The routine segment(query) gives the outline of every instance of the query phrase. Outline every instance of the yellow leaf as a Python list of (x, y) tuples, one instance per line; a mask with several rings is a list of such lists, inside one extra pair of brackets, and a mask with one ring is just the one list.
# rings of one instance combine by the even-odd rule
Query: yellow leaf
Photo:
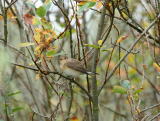
[(40, 43), (41, 39), (41, 34), (37, 32), (37, 33), (34, 34), (34, 38), (37, 43)]
[(34, 31), (37, 32), (42, 32), (43, 30), (44, 29), (37, 28), (36, 27)]
[(144, 28), (148, 27), (149, 25), (150, 24), (146, 21), (143, 21), (142, 24)]
[(81, 121), (75, 116), (73, 117), (72, 117), (70, 121)]
[(78, 3), (78, 6), (82, 6), (82, 5), (86, 4), (87, 1), (82, 1)]
[(9, 19), (15, 19), (16, 18), (11, 10), (10, 9), (7, 11), (7, 15)]
[(40, 44), (35, 48), (35, 52), (39, 53), (41, 50), (45, 45), (44, 44)]
[(119, 43), (126, 39), (128, 36), (129, 35), (126, 35), (119, 37), (117, 41), (117, 43)]
[(99, 0), (76, 0), (74, 1), (78, 2), (78, 6), (82, 6), (88, 2), (99, 2)]
[(3, 16), (1, 14), (0, 16), (0, 20), (3, 20)]
[(160, 67), (157, 63), (153, 63), (153, 67), (159, 72), (160, 72)]
[(110, 2), (108, 3), (106, 3), (106, 7), (111, 7), (112, 5)]
[(137, 73), (137, 71), (135, 69), (131, 68), (129, 68), (128, 71), (129, 74), (133, 75)]
[(98, 40), (98, 45), (101, 46), (103, 42), (103, 40)]
[(19, 71), (19, 69), (25, 69), (23, 67), (16, 65), (16, 67)]
[(103, 5), (101, 1), (98, 1), (96, 7), (98, 9), (100, 9)]
[(87, 0), (93, 2), (98, 2), (100, 0)]
[(38, 24), (36, 25), (41, 24), (39, 19), (37, 17), (33, 17), (32, 22), (32, 24), (35, 24), (33, 25)]
[(128, 60), (128, 62), (133, 63), (135, 63), (135, 55), (133, 54), (129, 54), (127, 58)]
[(29, 46), (34, 45), (34, 43), (28, 42), (23, 42), (25, 43), (21, 43), (20, 42), (19, 47), (25, 47)]

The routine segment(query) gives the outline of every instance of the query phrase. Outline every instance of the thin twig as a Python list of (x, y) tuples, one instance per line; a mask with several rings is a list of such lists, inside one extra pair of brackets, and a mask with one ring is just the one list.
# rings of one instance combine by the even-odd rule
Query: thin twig
[[(128, 52), (128, 50), (121, 46), (113, 43), (111, 43), (112, 45), (117, 46), (123, 50)], [(136, 51), (132, 51), (129, 53), (136, 54), (137, 54), (141, 51), (138, 50)]]
[[(45, 75), (50, 74), (54, 74), (59, 75), (64, 78), (68, 80), (77, 85), (80, 89), (84, 91), (87, 96), (92, 100), (92, 97), (91, 96), (85, 88), (77, 82), (70, 78), (65, 76), (58, 72), (46, 71), (41, 70), (41, 73)], [(11, 64), (19, 66), (33, 71), (37, 71), (38, 73), (39, 69), (37, 69), (26, 66), (14, 63), (11, 63)]]
[(18, 1), (19, 0), (14, 0), (16, 1), (12, 1), (8, 6), (6, 9), (9, 9), (12, 5)]
[[(126, 20), (116, 16), (114, 16), (115, 19), (125, 22), (127, 24), (139, 33), (142, 33), (143, 31), (144, 30), (140, 29), (142, 27), (139, 27), (139, 28), (135, 26), (135, 25), (130, 22), (128, 21), (130, 20)], [(159, 45), (158, 40), (159, 39), (155, 38), (149, 34), (149, 36), (148, 37), (153, 40), (156, 40), (157, 44), (158, 43)], [(92, 8), (90, 8), (90, 9), (99, 13), (102, 14), (102, 12)], [(110, 17), (112, 15), (110, 15), (106, 13), (105, 15)], [(152, 44), (153, 44), (153, 42), (149, 42)]]
[(160, 113), (159, 113), (156, 115), (151, 119), (148, 121), (152, 121), (160, 116)]
[(136, 70), (138, 74), (144, 76), (144, 77), (151, 86), (155, 91), (156, 93), (160, 95), (160, 93), (156, 87), (150, 79), (145, 75), (143, 75), (143, 73), (137, 68), (130, 64), (126, 62), (125, 63), (129, 65), (127, 66), (129, 66)]
[[(7, 47), (17, 52), (25, 57), (29, 57), (27, 56), (21, 51), (8, 44), (7, 43)], [(4, 43), (2, 41), (4, 41), (4, 39), (0, 39), (1, 40), (3, 40), (1, 41), (0, 42), (0, 43)]]
[(48, 118), (49, 120), (50, 116), (47, 116), (40, 113), (31, 108), (33, 112), (39, 116), (40, 116), (44, 118)]
[(151, 109), (155, 108), (160, 106), (160, 102), (159, 104), (156, 104), (147, 108), (143, 109), (140, 113), (144, 112)]
[(110, 108), (103, 105), (103, 107), (112, 112), (119, 116), (120, 116), (126, 119), (127, 117), (127, 116), (116, 111)]
[(106, 81), (110, 79), (113, 75), (115, 71), (116, 71), (119, 66), (130, 53), (133, 49), (135, 46), (146, 33), (147, 31), (148, 33), (148, 31), (156, 22), (160, 17), (160, 15), (156, 17), (154, 21), (153, 19), (153, 21), (142, 33), (135, 41), (130, 47), (126, 53), (115, 66), (108, 76), (106, 80), (102, 85), (99, 90), (99, 93), (97, 94), (101, 94), (100, 93), (104, 87), (106, 83)]

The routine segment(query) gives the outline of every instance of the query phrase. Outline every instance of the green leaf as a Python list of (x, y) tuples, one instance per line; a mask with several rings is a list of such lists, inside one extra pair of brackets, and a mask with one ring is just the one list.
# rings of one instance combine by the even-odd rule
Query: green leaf
[(55, 50), (50, 50), (48, 51), (47, 51), (46, 55), (48, 56), (52, 56), (57, 53), (56, 52)]
[(141, 88), (136, 90), (135, 89), (134, 94), (138, 94), (142, 92), (144, 90)]
[(84, 46), (90, 47), (98, 49), (101, 48), (97, 45), (87, 44), (84, 44)]
[(87, 2), (88, 6), (88, 8), (90, 8), (96, 5), (96, 2)]
[(29, 46), (34, 45), (34, 43), (28, 42), (22, 42), (24, 43), (21, 43), (20, 42), (19, 47), (25, 47)]
[(81, 12), (89, 8), (93, 7), (96, 3), (97, 2), (89, 2), (91, 1), (88, 2), (85, 4), (81, 6), (80, 7), (78, 11), (79, 12)]
[(120, 86), (117, 85), (113, 87), (113, 92), (122, 94), (126, 94), (127, 92), (128, 91), (124, 88)]
[(138, 101), (140, 96), (138, 94), (134, 94), (133, 96), (134, 100)]
[(18, 91), (10, 93), (9, 92), (8, 96), (14, 96), (21, 93), (21, 91)]
[(40, 18), (41, 16), (41, 18), (45, 16), (47, 11), (46, 11), (45, 7), (42, 6), (36, 9), (36, 13)]
[(12, 109), (12, 112), (17, 112), (25, 108), (21, 107), (16, 107)]

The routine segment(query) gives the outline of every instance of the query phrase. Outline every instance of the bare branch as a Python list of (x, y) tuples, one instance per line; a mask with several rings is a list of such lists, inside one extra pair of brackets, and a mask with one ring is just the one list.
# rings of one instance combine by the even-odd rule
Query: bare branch
[(133, 49), (135, 46), (146, 33), (146, 31), (147, 33), (150, 28), (151, 30), (151, 28), (156, 22), (160, 17), (160, 15), (158, 16), (157, 16), (153, 22), (145, 29), (142, 33), (135, 41), (130, 47), (127, 51), (126, 53), (115, 66), (108, 76), (106, 80), (102, 85), (99, 90), (99, 95), (100, 93), (104, 87), (107, 81), (108, 80), (112, 77), (114, 73), (117, 69), (119, 66), (130, 53)]

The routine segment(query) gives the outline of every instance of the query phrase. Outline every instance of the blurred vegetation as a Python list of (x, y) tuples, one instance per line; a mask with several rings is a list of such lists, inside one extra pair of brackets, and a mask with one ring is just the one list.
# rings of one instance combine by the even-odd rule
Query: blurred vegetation
[[(1, 0), (0, 3), (0, 121), (159, 121), (160, 119), (160, 28), (160, 0)], [(77, 78), (65, 76), (59, 66), (59, 56), (66, 56), (70, 58), (74, 58), (80, 61), (84, 61), (84, 66), (90, 70), (99, 74), (93, 76), (85, 75), (81, 75)]]

